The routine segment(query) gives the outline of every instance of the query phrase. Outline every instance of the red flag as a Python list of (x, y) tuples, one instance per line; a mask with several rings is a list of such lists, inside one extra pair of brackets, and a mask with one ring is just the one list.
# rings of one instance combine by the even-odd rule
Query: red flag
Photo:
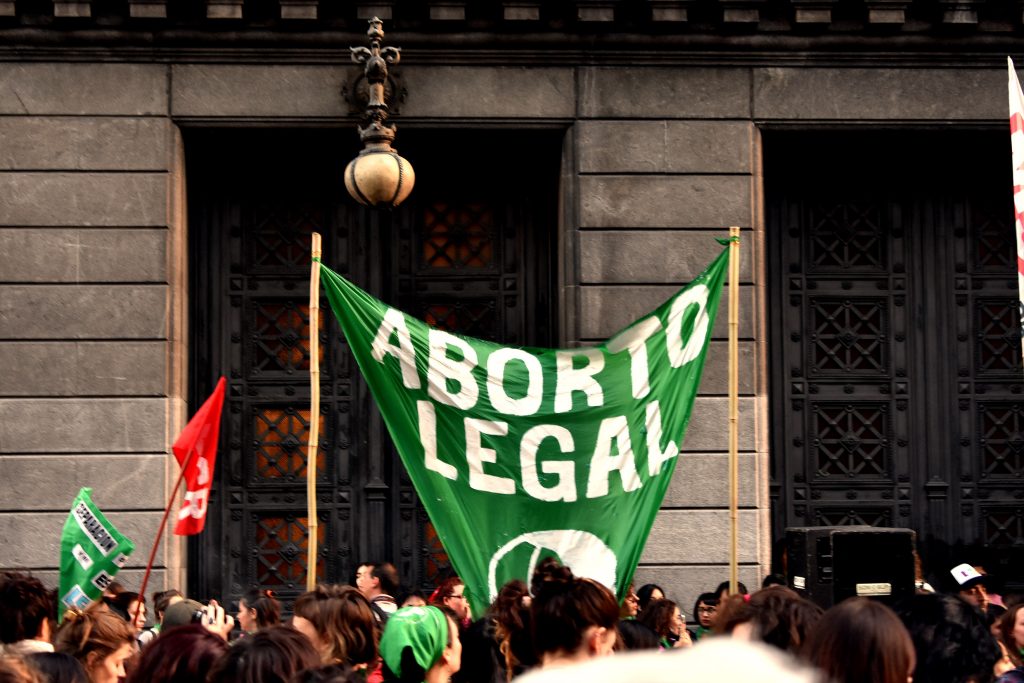
[(183, 474), (186, 486), (185, 499), (178, 516), (178, 522), (173, 532), (177, 535), (192, 535), (201, 532), (205, 525), (208, 499), (214, 471), (219, 434), (220, 421), (225, 389), (225, 378), (221, 377), (213, 393), (194, 415), (173, 445), (173, 452), (180, 465), (185, 467)]
[(1009, 107), (1013, 174), (1013, 190), (1017, 255), (1019, 296), (1018, 311), (1024, 319), (1024, 96), (1012, 61), (1008, 56), (1009, 84)]

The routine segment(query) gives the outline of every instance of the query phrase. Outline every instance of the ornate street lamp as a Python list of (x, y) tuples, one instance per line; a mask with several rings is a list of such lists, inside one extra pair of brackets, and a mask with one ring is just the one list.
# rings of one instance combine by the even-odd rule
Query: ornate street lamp
[(374, 17), (369, 21), (370, 27), (367, 33), (371, 48), (359, 47), (350, 48), (353, 61), (363, 65), (369, 96), (362, 123), (358, 128), (364, 148), (348, 165), (345, 171), (346, 188), (352, 197), (362, 204), (375, 207), (395, 207), (408, 197), (414, 185), (415, 175), (411, 164), (391, 147), (397, 131), (394, 125), (387, 123), (388, 107), (385, 101), (385, 86), (388, 76), (388, 64), (397, 64), (400, 59), (400, 48), (380, 46), (384, 35), (381, 19)]

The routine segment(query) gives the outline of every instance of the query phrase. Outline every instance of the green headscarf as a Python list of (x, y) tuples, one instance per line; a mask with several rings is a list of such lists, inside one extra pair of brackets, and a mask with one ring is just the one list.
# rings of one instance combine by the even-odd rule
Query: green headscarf
[(388, 618), (379, 646), (380, 654), (385, 664), (396, 676), (401, 677), (401, 669), (402, 653), (406, 648), (410, 648), (417, 663), (425, 672), (439, 660), (448, 644), (448, 618), (440, 609), (431, 606), (423, 607), (400, 608)]

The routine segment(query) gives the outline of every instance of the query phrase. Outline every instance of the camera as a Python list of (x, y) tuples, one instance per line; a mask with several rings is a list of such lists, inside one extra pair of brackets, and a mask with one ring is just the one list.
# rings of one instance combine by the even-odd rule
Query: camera
[(203, 623), (206, 615), (205, 610), (197, 610), (191, 613), (190, 623), (196, 624), (197, 623)]

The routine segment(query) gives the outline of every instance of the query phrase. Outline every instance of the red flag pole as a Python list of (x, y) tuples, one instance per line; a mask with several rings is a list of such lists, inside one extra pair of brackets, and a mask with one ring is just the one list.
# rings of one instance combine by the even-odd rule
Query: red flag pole
[(145, 592), (160, 542), (172, 507), (188, 466), (195, 451), (194, 446), (189, 451), (184, 461), (181, 465), (179, 475), (173, 488), (163, 515), (147, 564), (139, 592), (139, 598), (133, 619), (133, 623), (137, 621), (144, 600)]

